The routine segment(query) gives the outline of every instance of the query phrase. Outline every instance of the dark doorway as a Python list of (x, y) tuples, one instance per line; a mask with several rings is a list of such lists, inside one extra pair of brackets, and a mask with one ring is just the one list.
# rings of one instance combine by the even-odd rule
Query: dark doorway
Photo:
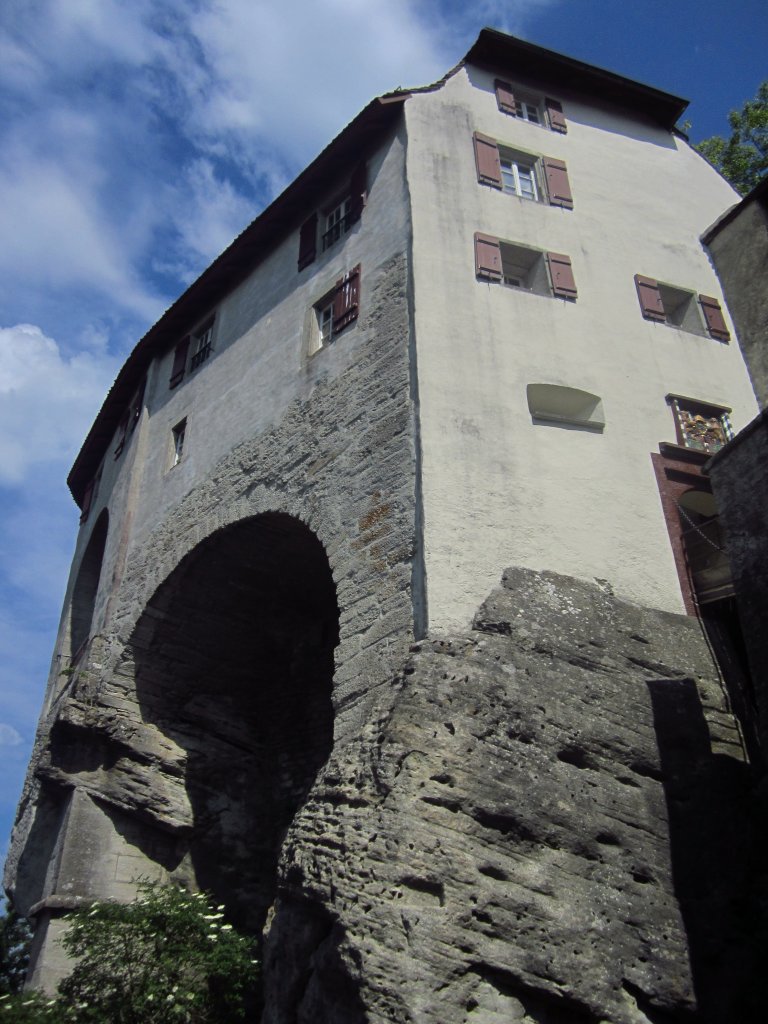
[(325, 550), (313, 532), (299, 521), (283, 514), (264, 514), (223, 529), (199, 544), (153, 596), (134, 634), (137, 695), (144, 719), (155, 724), (187, 752), (185, 783), (195, 818), (188, 851), (197, 886), (213, 892), (235, 924), (258, 932), (274, 897), (277, 859), (284, 836), (333, 746), (332, 684), (339, 618), (335, 587)]

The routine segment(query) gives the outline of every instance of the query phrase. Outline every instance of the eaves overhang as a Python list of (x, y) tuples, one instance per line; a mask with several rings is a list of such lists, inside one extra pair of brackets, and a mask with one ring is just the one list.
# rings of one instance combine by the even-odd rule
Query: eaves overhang
[(404, 91), (390, 94), (372, 100), (293, 182), (262, 212), (165, 312), (136, 345), (118, 374), (77, 456), (67, 479), (68, 487), (80, 507), (86, 487), (93, 478), (126, 409), (153, 360), (170, 348), (259, 265), (281, 241), (307, 217), (324, 191), (349, 172), (350, 166), (372, 147), (398, 118), (409, 93)]
[(485, 27), (464, 58), (464, 62), (516, 77), (532, 76), (546, 81), (553, 91), (559, 88), (572, 90), (588, 97), (611, 101), (631, 112), (645, 115), (667, 130), (671, 130), (688, 106), (688, 101), (650, 86), (495, 30)]

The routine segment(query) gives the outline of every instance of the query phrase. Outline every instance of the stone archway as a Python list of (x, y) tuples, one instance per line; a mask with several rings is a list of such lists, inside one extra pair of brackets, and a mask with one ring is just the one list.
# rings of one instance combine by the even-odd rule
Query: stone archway
[(332, 686), (339, 617), (335, 585), (324, 548), (313, 532), (297, 519), (272, 512), (242, 521), (214, 533), (187, 555), (151, 599), (134, 632), (136, 692), (143, 720), (153, 724), (186, 751), (185, 785), (194, 818), (186, 855), (197, 886), (213, 891), (236, 923), (257, 931), (274, 897), (277, 859), (285, 833), (331, 750), (333, 739)]

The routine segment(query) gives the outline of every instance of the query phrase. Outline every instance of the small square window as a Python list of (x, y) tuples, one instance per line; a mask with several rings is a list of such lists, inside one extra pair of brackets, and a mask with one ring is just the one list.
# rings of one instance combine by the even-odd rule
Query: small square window
[(187, 423), (186, 418), (172, 428), (171, 468), (177, 466), (182, 459), (185, 441)]
[(501, 242), (502, 281), (506, 286), (523, 289), (542, 295), (550, 295), (551, 291), (543, 252), (522, 246), (509, 243)]
[(669, 394), (667, 399), (672, 408), (675, 421), (678, 445), (709, 454), (713, 454), (721, 449), (733, 436), (727, 408), (711, 405), (697, 400)]

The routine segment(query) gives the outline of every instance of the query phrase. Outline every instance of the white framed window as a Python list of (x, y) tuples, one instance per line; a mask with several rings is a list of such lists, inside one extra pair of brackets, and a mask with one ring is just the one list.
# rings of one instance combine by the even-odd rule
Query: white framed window
[(532, 123), (537, 124), (542, 124), (542, 117), (538, 105), (528, 101), (518, 99), (516, 116)]
[(522, 198), (538, 201), (539, 195), (536, 179), (535, 162), (526, 160), (515, 155), (507, 155), (500, 149), (500, 161), (503, 192), (514, 194)]
[(182, 458), (184, 449), (187, 423), (186, 417), (172, 428), (171, 445), (171, 461), (170, 468), (177, 466), (180, 462)]
[(348, 232), (351, 225), (351, 197), (347, 196), (327, 213), (325, 217), (325, 228), (322, 238), (323, 252)]
[(333, 342), (334, 334), (333, 319), (334, 297), (322, 301), (316, 308), (317, 328), (315, 350), (325, 347)]

